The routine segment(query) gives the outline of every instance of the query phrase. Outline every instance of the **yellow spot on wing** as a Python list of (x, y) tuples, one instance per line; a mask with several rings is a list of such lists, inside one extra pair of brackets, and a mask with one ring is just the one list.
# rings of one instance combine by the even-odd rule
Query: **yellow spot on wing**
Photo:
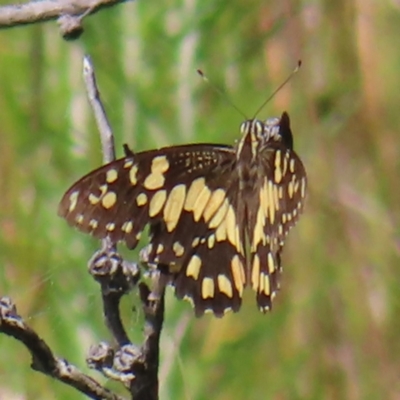
[(109, 222), (111, 223), (106, 224), (106, 230), (111, 232), (112, 231), (116, 230), (115, 229), (115, 223)]
[(133, 159), (131, 158), (127, 159), (126, 159), (124, 163), (123, 168), (130, 168), (133, 164)]
[(295, 171), (295, 160), (292, 158), (290, 161), (289, 165), (289, 169), (291, 173), (294, 173)]
[(113, 169), (108, 170), (106, 173), (106, 179), (107, 183), (112, 183), (116, 181), (118, 177), (118, 173), (116, 169), (113, 168)]
[(164, 185), (165, 179), (164, 175), (160, 173), (152, 173), (146, 177), (143, 184), (146, 189), (150, 190), (154, 190), (160, 188)]
[(233, 296), (233, 290), (232, 285), (230, 281), (225, 275), (221, 274), (219, 274), (217, 278), (218, 286), (219, 289), (221, 293), (225, 294), (227, 297), (232, 298)]
[(92, 219), (89, 221), (89, 225), (92, 229), (96, 229), (98, 226), (98, 221), (96, 219)]
[(257, 213), (257, 216), (256, 223), (254, 227), (253, 237), (252, 250), (255, 251), (257, 246), (262, 239), (264, 235), (265, 216), (263, 210), (260, 206)]
[(130, 233), (132, 231), (133, 225), (132, 221), (127, 221), (125, 222), (124, 222), (121, 228), (121, 229), (123, 232)]
[(276, 185), (273, 185), (272, 181), (268, 181), (268, 199), (269, 211), (269, 215), (270, 223), (273, 224), (275, 220), (275, 210), (274, 191), (274, 186)]
[(256, 254), (255, 253), (253, 260), (252, 270), (251, 275), (252, 288), (256, 291), (257, 291), (259, 287), (260, 269), (260, 260), (258, 255)]
[(217, 242), (220, 242), (226, 240), (227, 236), (226, 227), (226, 220), (223, 220), (218, 227), (215, 232), (215, 234)]
[(147, 202), (148, 199), (146, 194), (144, 193), (140, 193), (136, 198), (136, 202), (138, 206), (144, 206)]
[(132, 185), (135, 186), (137, 183), (137, 177), (138, 167), (139, 166), (136, 165), (132, 166), (129, 172), (129, 179)]
[(200, 194), (205, 187), (205, 179), (202, 177), (196, 179), (192, 182), (187, 194), (184, 206), (184, 209), (188, 211), (193, 211), (197, 200)]
[(232, 245), (236, 247), (238, 246), (236, 234), (236, 227), (237, 229), (236, 223), (236, 219), (234, 211), (232, 206), (229, 206), (225, 221), (226, 221), (226, 230), (228, 239)]
[(104, 208), (109, 209), (113, 207), (116, 203), (117, 199), (117, 196), (115, 192), (109, 191), (111, 192), (107, 192), (103, 197), (101, 201)]
[(282, 171), (283, 169), (282, 173), (284, 177), (285, 176), (287, 171), (288, 158), (290, 157), (289, 154), (290, 153), (286, 153), (284, 157), (283, 156)]
[(225, 198), (225, 191), (222, 189), (216, 189), (216, 190), (212, 192), (211, 196), (203, 212), (203, 217), (206, 223), (207, 222), (214, 216), (214, 215), (217, 211), (221, 205)]
[(256, 135), (255, 135), (253, 131), (250, 131), (251, 139), (251, 146), (252, 158), (256, 157), (257, 153), (258, 143), (259, 142)]
[(274, 179), (276, 183), (280, 183), (282, 179), (282, 174), (283, 176), (281, 165), (281, 151), (279, 150), (277, 150), (275, 154), (275, 162), (274, 175)]
[(68, 211), (71, 212), (75, 210), (77, 204), (79, 193), (79, 191), (74, 191), (74, 192), (70, 194), (69, 199), (70, 202), (69, 209)]
[(193, 255), (190, 260), (187, 266), (186, 272), (186, 276), (190, 277), (190, 276), (197, 280), (200, 272), (201, 264), (201, 260), (197, 255)]
[(271, 185), (273, 186), (274, 202), (275, 210), (278, 211), (280, 207), (279, 206), (278, 188), (278, 186), (276, 185)]
[(260, 280), (263, 281), (263, 292), (268, 296), (269, 296), (271, 292), (270, 289), (270, 283), (269, 276), (265, 274), (261, 274)]
[(198, 222), (204, 210), (211, 195), (211, 191), (206, 187), (208, 186), (203, 186), (203, 188), (199, 194), (195, 202), (194, 201), (193, 212), (193, 216), (195, 221)]
[(196, 201), (194, 207), (193, 213), (193, 217), (196, 222), (199, 221), (200, 218), (203, 213), (204, 210), (211, 195), (211, 192), (206, 185), (204, 187)]
[(210, 229), (214, 229), (218, 227), (220, 225), (228, 210), (229, 204), (227, 199), (225, 198), (224, 202), (222, 204), (212, 218), (209, 223), (208, 226)]
[(204, 299), (209, 298), (213, 298), (214, 296), (215, 290), (215, 286), (214, 282), (212, 278), (207, 277), (203, 279), (202, 284), (202, 298)]
[(99, 187), (101, 193), (100, 194), (100, 198), (106, 194), (108, 190), (108, 185), (106, 184), (104, 184)]
[(167, 227), (167, 231), (170, 232), (175, 228), (179, 220), (185, 200), (186, 188), (184, 184), (179, 184), (174, 187), (169, 194), (164, 209), (163, 217)]
[(160, 190), (155, 193), (150, 201), (149, 210), (149, 217), (153, 217), (159, 213), (164, 205), (166, 198), (166, 191), (164, 190)]
[(167, 156), (161, 155), (163, 156), (158, 156), (153, 158), (151, 168), (152, 173), (162, 173), (166, 172), (169, 168), (169, 163), (167, 158), (165, 157)]
[(269, 252), (267, 257), (268, 269), (270, 274), (274, 273), (275, 271), (275, 263), (272, 255), (271, 252)]
[(239, 293), (240, 298), (242, 295), (243, 290), (245, 282), (244, 269), (241, 261), (240, 260), (238, 255), (236, 255), (232, 258), (231, 265), (231, 269), (235, 286)]
[(293, 181), (290, 181), (288, 185), (288, 194), (290, 198), (293, 198), (294, 192), (294, 185)]
[(93, 205), (95, 205), (99, 203), (100, 199), (101, 198), (97, 196), (92, 193), (90, 193), (88, 197), (89, 202)]
[(212, 249), (214, 247), (216, 238), (214, 234), (211, 234), (208, 238), (207, 240), (207, 244), (208, 248)]
[(107, 192), (108, 190), (108, 185), (106, 184), (104, 184), (99, 187), (100, 193), (99, 197), (92, 193), (89, 194), (88, 199), (91, 204), (94, 205), (98, 204), (102, 198)]
[(180, 242), (176, 241), (173, 245), (173, 250), (175, 254), (177, 257), (181, 257), (184, 253), (184, 248)]
[(301, 181), (301, 189), (300, 187), (301, 193), (301, 197), (303, 198), (305, 197), (306, 187), (306, 179), (303, 177)]
[(295, 180), (294, 185), (294, 192), (297, 193), (299, 188), (300, 184), (298, 180)]

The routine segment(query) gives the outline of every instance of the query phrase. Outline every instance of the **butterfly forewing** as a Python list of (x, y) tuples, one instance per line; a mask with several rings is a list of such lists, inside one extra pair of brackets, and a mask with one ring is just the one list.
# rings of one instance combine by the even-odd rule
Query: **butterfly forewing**
[[(140, 253), (143, 261), (156, 266), (170, 275), (178, 298), (191, 300), (197, 316), (209, 311), (220, 317), (229, 310), (239, 311), (244, 286), (249, 282), (255, 291), (259, 308), (264, 311), (270, 309), (271, 301), (279, 287), (280, 255), (286, 235), (297, 220), (302, 209), (306, 190), (306, 175), (302, 163), (292, 149), (292, 139), (288, 116), (284, 113), (275, 126), (270, 127), (260, 121), (246, 121), (242, 140), (234, 147), (209, 144), (196, 144), (170, 147), (135, 154), (126, 149), (126, 156), (88, 174), (72, 186), (65, 194), (60, 204), (59, 213), (72, 225), (99, 238), (110, 237), (113, 242), (123, 241), (131, 248), (135, 248), (145, 226), (149, 225), (149, 245)], [(270, 133), (260, 136), (264, 128)]]
[(188, 184), (201, 176), (212, 178), (217, 171), (234, 161), (233, 150), (226, 146), (196, 145), (172, 147), (134, 154), (112, 162), (90, 173), (81, 179), (68, 190), (61, 201), (59, 208), (59, 215), (65, 218), (69, 223), (85, 233), (90, 233), (99, 238), (109, 237), (114, 241), (125, 241), (130, 248), (134, 248), (146, 224), (165, 218), (168, 222), (167, 227), (168, 232), (173, 231), (179, 219)]

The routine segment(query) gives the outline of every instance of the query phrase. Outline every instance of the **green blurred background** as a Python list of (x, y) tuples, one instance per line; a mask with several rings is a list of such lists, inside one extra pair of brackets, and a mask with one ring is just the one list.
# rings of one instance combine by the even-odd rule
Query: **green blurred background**
[[(296, 148), (309, 172), (309, 193), (305, 213), (287, 241), (283, 257), (284, 269), (282, 288), (271, 313), (264, 316), (257, 311), (253, 293), (247, 291), (241, 312), (217, 320), (209, 315), (196, 320), (189, 305), (168, 294), (160, 373), (160, 399), (221, 400), (252, 399), (400, 399), (400, 219), (400, 136), (400, 3), (396, 1), (359, 0), (269, 1), (239, 0), (175, 0), (152, 2), (141, 0), (105, 10), (85, 20), (85, 34), (76, 42), (62, 41), (55, 22), (0, 31), (0, 295), (12, 296), (20, 312), (57, 353), (88, 372), (84, 361), (89, 344), (110, 339), (102, 320), (98, 286), (87, 275), (86, 264), (99, 242), (72, 229), (56, 215), (58, 201), (71, 183), (101, 163), (101, 148), (81, 75), (83, 53), (92, 55), (105, 105), (114, 130), (119, 154), (125, 141), (136, 150), (200, 141), (232, 144), (239, 136), (238, 127), (244, 118), (194, 72), (201, 67), (249, 118), (302, 58), (303, 68), (258, 115), (263, 119), (288, 111), (291, 116)], [(30, 357), (21, 344), (0, 334), (0, 399), (84, 399), (73, 390), (29, 369)], [(141, 313), (130, 311), (134, 295), (124, 300), (124, 316), (133, 339), (141, 341)], [(124, 394), (119, 386), (96, 375), (106, 385)], [(137, 252), (123, 253), (134, 261)]]

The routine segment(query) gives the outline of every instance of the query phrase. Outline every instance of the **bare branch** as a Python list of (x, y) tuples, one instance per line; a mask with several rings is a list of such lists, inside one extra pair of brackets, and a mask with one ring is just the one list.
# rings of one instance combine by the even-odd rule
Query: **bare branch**
[[(120, 299), (127, 290), (128, 282), (125, 286), (122, 282), (118, 291), (109, 289), (116, 285), (113, 281), (115, 276), (121, 277), (121, 272), (122, 260), (117, 253), (116, 244), (111, 242), (107, 238), (102, 240), (102, 248), (99, 252), (95, 254), (89, 262), (89, 271), (101, 285), (101, 289), (103, 305), (103, 312), (107, 327), (120, 347), (130, 342), (122, 323), (119, 310)], [(101, 100), (94, 69), (90, 56), (86, 55), (83, 61), (83, 77), (85, 82), (88, 99), (96, 121), (102, 145), (103, 161), (105, 164), (115, 160), (115, 151), (114, 136)], [(101, 271), (101, 278), (99, 280), (98, 271)], [(122, 279), (125, 277), (122, 272)], [(113, 262), (118, 259), (117, 263)]]
[(10, 298), (3, 296), (0, 300), (0, 331), (9, 336), (13, 337), (24, 344), (32, 355), (32, 369), (41, 372), (75, 388), (89, 397), (93, 399), (123, 400), (123, 398), (109, 391), (92, 378), (84, 374), (77, 368), (65, 360), (55, 356), (45, 341), (39, 337), (37, 333), (24, 322), (24, 321), (17, 313), (16, 307)]
[[(92, 348), (88, 361), (90, 365), (99, 370), (106, 376), (112, 379), (121, 381), (130, 391), (134, 400), (158, 400), (158, 390), (159, 346), (164, 317), (164, 309), (165, 287), (169, 278), (157, 271), (153, 273), (153, 286), (152, 290), (143, 282), (139, 284), (140, 295), (145, 319), (145, 341), (141, 347), (136, 346), (130, 342), (122, 323), (119, 310), (120, 299), (125, 294), (138, 282), (139, 274), (137, 267), (122, 260), (117, 253), (115, 243), (111, 243), (108, 239), (103, 239), (102, 244), (102, 249), (96, 253), (89, 264), (90, 272), (101, 285), (104, 314), (108, 328), (120, 347), (114, 354), (110, 347), (104, 344)], [(94, 68), (90, 58), (86, 56), (83, 63), (84, 76), (88, 97), (95, 116), (101, 139), (104, 163), (109, 163), (115, 159), (115, 150), (113, 133), (108, 121), (100, 96), (96, 81)], [(134, 157), (134, 153), (125, 145), (124, 150), (127, 155)], [(101, 271), (100, 278), (97, 271)]]
[(114, 136), (103, 106), (97, 84), (93, 65), (90, 56), (86, 55), (83, 61), (83, 75), (86, 87), (88, 98), (93, 111), (99, 132), (102, 145), (103, 158), (103, 162), (107, 164), (115, 159), (115, 153)]
[[(165, 275), (158, 272), (154, 274), (153, 283), (153, 293), (149, 290), (148, 286), (143, 283), (139, 285), (141, 298), (145, 315), (145, 325), (144, 329), (145, 337), (145, 341), (142, 349), (142, 353), (144, 357), (144, 364), (145, 368), (144, 373), (137, 377), (132, 381), (130, 389), (134, 400), (158, 400), (158, 392), (159, 386), (158, 379), (159, 357), (159, 346), (164, 317), (165, 293), (165, 286), (167, 282)], [(157, 292), (157, 296), (153, 295)]]
[(130, 291), (137, 283), (140, 277), (140, 272), (137, 265), (123, 260), (119, 254), (115, 252), (115, 249), (103, 249), (96, 252), (89, 262), (89, 272), (101, 286), (101, 290), (103, 303), (103, 310), (106, 324), (115, 340), (120, 347), (131, 343), (125, 330), (122, 322), (119, 310), (119, 306), (122, 296)]
[(82, 28), (80, 24), (83, 17), (95, 13), (101, 9), (113, 6), (126, 1), (126, 0), (44, 0), (40, 1), (33, 1), (25, 4), (11, 5), (0, 7), (0, 28), (6, 28), (46, 21), (54, 19), (59, 19), (59, 23), (62, 29), (63, 36), (71, 37), (77, 35), (77, 31)]

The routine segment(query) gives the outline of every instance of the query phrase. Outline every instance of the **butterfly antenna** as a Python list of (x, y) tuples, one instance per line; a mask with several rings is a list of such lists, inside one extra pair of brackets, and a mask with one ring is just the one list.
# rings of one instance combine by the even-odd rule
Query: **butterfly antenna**
[(258, 109), (254, 115), (253, 119), (256, 118), (256, 117), (265, 106), (281, 89), (290, 81), (294, 74), (296, 74), (299, 70), (302, 64), (302, 60), (298, 60), (298, 62), (295, 68), (294, 69), (284, 81), (283, 83), (279, 85), (277, 89), (266, 99)]
[(208, 78), (201, 69), (197, 69), (197, 72), (201, 78), (211, 86), (211, 88), (223, 98), (224, 98), (226, 102), (230, 105), (237, 111), (246, 119), (248, 119), (248, 118), (233, 102), (229, 97), (225, 91), (224, 91), (208, 79)]

